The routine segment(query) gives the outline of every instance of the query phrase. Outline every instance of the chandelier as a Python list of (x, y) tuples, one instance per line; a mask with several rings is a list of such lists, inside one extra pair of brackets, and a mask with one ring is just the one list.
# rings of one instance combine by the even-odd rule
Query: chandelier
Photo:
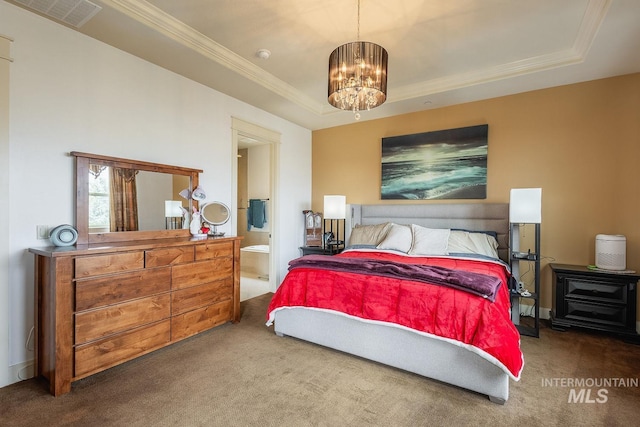
[(388, 54), (384, 48), (374, 43), (360, 41), (360, 0), (358, 1), (357, 41), (345, 44), (335, 49), (329, 57), (328, 96), (328, 102), (336, 108), (353, 111), (357, 121), (360, 117), (360, 111), (369, 110), (380, 105), (385, 102), (387, 89), (387, 72)]

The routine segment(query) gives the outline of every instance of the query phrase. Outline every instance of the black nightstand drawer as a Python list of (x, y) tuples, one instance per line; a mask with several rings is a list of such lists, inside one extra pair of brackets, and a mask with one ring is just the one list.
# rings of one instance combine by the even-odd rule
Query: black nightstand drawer
[(553, 286), (552, 299), (553, 309), (550, 315), (552, 329), (563, 330), (570, 327), (578, 327), (616, 334), (621, 336), (630, 342), (640, 343), (640, 336), (636, 331), (636, 312), (637, 284), (640, 279), (640, 275), (610, 272), (594, 271), (586, 266), (582, 266), (550, 263), (552, 272)]
[(626, 327), (627, 311), (625, 306), (601, 305), (569, 300), (565, 300), (566, 305), (565, 310), (566, 314), (565, 317), (566, 319), (583, 321), (611, 326)]
[(600, 301), (604, 302), (626, 304), (627, 302), (627, 286), (613, 283), (599, 282), (567, 277), (566, 281), (566, 298), (587, 299), (591, 301)]

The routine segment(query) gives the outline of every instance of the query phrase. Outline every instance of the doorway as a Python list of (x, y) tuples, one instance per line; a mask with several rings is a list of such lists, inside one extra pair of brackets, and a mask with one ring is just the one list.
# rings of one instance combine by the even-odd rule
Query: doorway
[(233, 118), (233, 154), (235, 152), (233, 192), (235, 196), (236, 206), (232, 213), (234, 225), (238, 236), (242, 236), (240, 255), (241, 277), (240, 283), (241, 301), (269, 292), (276, 291), (277, 245), (277, 154), (280, 138), (279, 133)]

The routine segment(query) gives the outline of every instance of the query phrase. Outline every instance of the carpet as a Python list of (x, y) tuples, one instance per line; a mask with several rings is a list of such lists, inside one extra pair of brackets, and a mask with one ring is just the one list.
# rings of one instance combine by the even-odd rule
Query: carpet
[[(463, 425), (570, 426), (577, 425), (627, 426), (640, 424), (640, 387), (632, 384), (602, 387), (595, 381), (609, 379), (637, 379), (640, 365), (640, 346), (625, 343), (616, 338), (573, 330), (559, 333), (543, 326), (540, 338), (522, 337), (522, 346), (525, 356), (525, 367), (520, 382), (511, 382), (510, 399), (504, 406), (491, 403), (485, 396), (295, 339), (278, 337), (265, 324), (265, 312), (272, 293), (241, 302), (242, 318), (238, 324), (227, 324), (74, 383), (70, 393), (56, 398), (52, 397), (41, 380), (30, 379), (0, 389), (0, 424), (7, 426), (292, 426), (396, 426)], [(579, 387), (568, 387), (567, 381), (590, 381), (580, 403)]]

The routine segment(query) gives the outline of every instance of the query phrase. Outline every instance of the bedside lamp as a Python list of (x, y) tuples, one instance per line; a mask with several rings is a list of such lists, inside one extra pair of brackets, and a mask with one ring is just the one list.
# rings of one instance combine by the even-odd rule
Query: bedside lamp
[(522, 188), (520, 189), (511, 189), (509, 211), (510, 223), (516, 223), (520, 224), (529, 223), (541, 224), (541, 198), (542, 188)]
[[(521, 334), (535, 337), (539, 337), (540, 271), (540, 233), (542, 188), (521, 188), (519, 189), (511, 189), (509, 211), (510, 233), (510, 260), (512, 276), (516, 279), (518, 284), (517, 288), (511, 290), (512, 320)], [(535, 224), (535, 239), (533, 253), (531, 249), (526, 252), (520, 252), (520, 224)], [(534, 284), (534, 290), (530, 291), (524, 288), (521, 281), (520, 262), (533, 264)], [(532, 308), (533, 326), (521, 325), (520, 320), (521, 311), (520, 298), (528, 298), (533, 303), (523, 306)], [(530, 271), (529, 265), (526, 270)]]
[[(344, 243), (344, 224), (346, 217), (346, 196), (340, 195), (324, 195), (324, 233), (332, 232), (334, 237), (332, 241), (328, 242), (323, 239), (323, 246), (325, 249), (338, 250)], [(341, 233), (340, 221), (343, 224)], [(335, 233), (334, 230), (334, 224), (335, 226)]]

